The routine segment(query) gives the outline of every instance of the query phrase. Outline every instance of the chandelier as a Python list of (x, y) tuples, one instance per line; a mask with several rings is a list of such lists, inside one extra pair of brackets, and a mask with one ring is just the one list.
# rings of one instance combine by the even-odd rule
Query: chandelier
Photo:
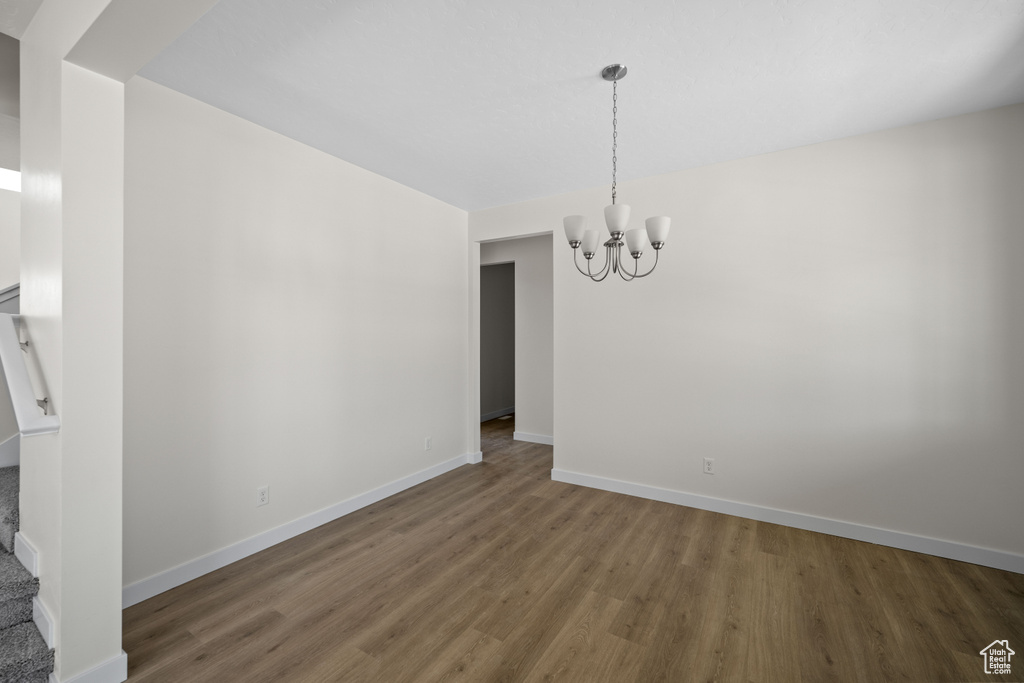
[[(573, 250), (575, 265), (582, 274), (597, 282), (603, 281), (609, 273), (618, 273), (623, 280), (629, 281), (649, 275), (657, 265), (659, 252), (665, 243), (670, 228), (670, 218), (666, 216), (646, 218), (646, 231), (640, 228), (627, 230), (630, 213), (630, 205), (616, 204), (617, 148), (617, 82), (626, 76), (628, 68), (617, 63), (604, 68), (601, 74), (603, 79), (612, 82), (613, 93), (612, 102), (612, 171), (611, 204), (604, 209), (605, 221), (611, 238), (603, 244), (606, 250), (605, 264), (598, 272), (592, 272), (591, 262), (596, 252), (599, 241), (599, 231), (586, 229), (586, 217), (581, 215), (566, 216), (563, 221), (566, 238)], [(639, 260), (647, 243), (655, 250), (655, 262), (647, 272), (639, 273)], [(621, 257), (624, 245), (633, 259), (633, 272), (627, 270), (628, 260)], [(583, 270), (578, 263), (577, 250), (581, 250), (586, 260), (587, 270)]]

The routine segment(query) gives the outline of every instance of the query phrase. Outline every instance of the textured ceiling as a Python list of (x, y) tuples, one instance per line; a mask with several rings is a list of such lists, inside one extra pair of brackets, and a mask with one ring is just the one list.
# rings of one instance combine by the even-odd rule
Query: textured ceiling
[(1017, 0), (647, 0), (640, 2), (597, 0), (223, 0), (140, 72), (143, 76), (470, 211), (603, 184), (610, 182), (611, 85), (598, 77), (603, 66), (620, 61), (629, 67), (629, 76), (619, 84), (619, 179), (635, 178), (1024, 101), (1024, 2)]

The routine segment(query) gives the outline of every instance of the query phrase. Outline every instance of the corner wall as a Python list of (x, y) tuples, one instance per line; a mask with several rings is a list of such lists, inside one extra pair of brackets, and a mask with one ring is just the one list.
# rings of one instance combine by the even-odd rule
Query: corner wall
[[(467, 454), (468, 292), (467, 213), (139, 77), (126, 86), (124, 565), (124, 582), (128, 586)], [(270, 486), (270, 505), (255, 507), (256, 487)], [(426, 436), (432, 437), (432, 451), (423, 450)]]
[[(628, 284), (617, 280), (595, 285), (578, 274), (560, 233), (555, 241), (555, 412), (559, 428), (554, 467), (562, 475), (762, 508), (997, 551), (1020, 571), (1024, 564), (1024, 535), (1008, 532), (1002, 521), (1024, 519), (1024, 458), (1024, 279), (1024, 192), (1024, 104), (620, 184), (619, 199), (633, 206), (633, 225), (656, 213), (673, 217), (672, 232), (654, 276)], [(596, 189), (473, 213), (471, 239), (500, 238), (558, 228), (562, 216), (587, 210), (598, 227), (608, 191)], [(702, 458), (715, 457), (717, 474), (701, 474)]]

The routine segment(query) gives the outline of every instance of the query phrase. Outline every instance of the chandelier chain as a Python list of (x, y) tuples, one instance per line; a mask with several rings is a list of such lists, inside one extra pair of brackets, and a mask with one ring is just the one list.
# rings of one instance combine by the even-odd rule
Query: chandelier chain
[(611, 84), (611, 203), (615, 204), (615, 192), (616, 178), (618, 170), (618, 158), (614, 155), (618, 147), (618, 81), (612, 81)]

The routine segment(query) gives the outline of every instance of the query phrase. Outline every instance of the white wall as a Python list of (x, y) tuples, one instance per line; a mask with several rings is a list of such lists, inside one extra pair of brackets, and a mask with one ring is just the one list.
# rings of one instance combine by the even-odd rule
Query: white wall
[[(553, 331), (552, 235), (548, 234), (519, 239), (488, 242), (480, 245), (480, 263), (514, 262), (516, 270), (515, 392), (516, 402), (515, 434), (518, 439), (550, 443), (554, 438)], [(475, 231), (475, 213), (470, 216), (471, 231)]]
[[(6, 288), (19, 282), (20, 242), (20, 193), (0, 189), (0, 293)], [(18, 445), (13, 436), (19, 433), (5, 378), (0, 371), (0, 467), (17, 463)], [(0, 312), (13, 313), (18, 312), (18, 298), (0, 304)]]
[[(468, 452), (468, 346), (467, 213), (143, 79), (135, 78), (126, 87), (124, 580), (131, 584)], [(270, 505), (255, 507), (256, 487), (270, 485)], [(432, 436), (432, 451), (424, 451), (424, 437)]]
[(515, 412), (515, 381), (516, 377), (515, 338), (515, 263), (482, 265), (480, 272), (480, 400), (481, 422)]
[(4, 373), (0, 370), (0, 467), (15, 465), (20, 462), (20, 443), (19, 430), (10, 397), (9, 389)]
[[(20, 193), (8, 190), (0, 189), (0, 291), (20, 281)], [(0, 465), (12, 464), (17, 451), (16, 440), (10, 440), (18, 431), (5, 379), (0, 372)], [(18, 312), (14, 306), (16, 299), (0, 305), (0, 312)], [(0, 115), (0, 149), (4, 144), (4, 119), (11, 118)], [(0, 152), (0, 167), (5, 167), (3, 153)]]
[(20, 281), (20, 192), (0, 189), (0, 291)]
[[(654, 213), (673, 216), (673, 229), (658, 270), (647, 281), (591, 283), (576, 272), (561, 234), (555, 241), (555, 411), (557, 422), (556, 470), (788, 511), (995, 550), (1024, 558), (1024, 536), (1006, 525), (1024, 517), (1024, 419), (1024, 192), (1024, 105), (1019, 105), (620, 184), (619, 199), (633, 206), (634, 224)], [(473, 213), (471, 239), (493, 239), (558, 227), (562, 215), (587, 211), (598, 226), (607, 187)], [(715, 457), (718, 474), (702, 475), (701, 458)]]
[[(20, 193), (0, 189), (0, 291), (18, 282), (20, 278), (19, 268), (20, 254)], [(0, 371), (0, 464), (11, 464), (10, 457), (3, 457), (15, 451), (15, 442), (8, 442), (18, 431), (5, 379)]]

